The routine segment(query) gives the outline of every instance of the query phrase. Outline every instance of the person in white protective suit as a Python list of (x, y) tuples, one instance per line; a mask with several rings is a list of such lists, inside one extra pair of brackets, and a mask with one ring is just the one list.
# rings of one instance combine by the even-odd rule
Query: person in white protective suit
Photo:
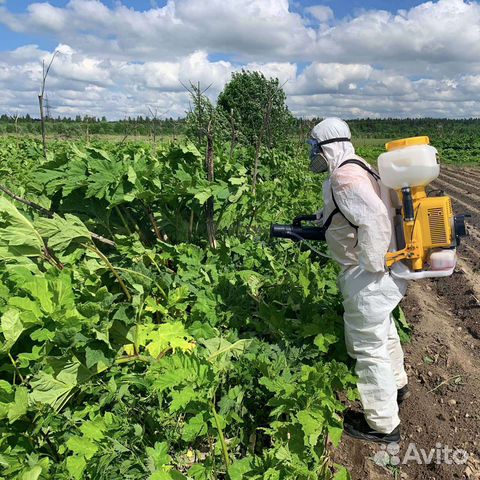
[(382, 199), (382, 186), (378, 176), (368, 163), (354, 153), (349, 126), (339, 118), (328, 118), (313, 127), (311, 137), (311, 170), (318, 172), (327, 171), (331, 174), (323, 187), (324, 209), (319, 215), (319, 220), (326, 228), (326, 240), (332, 258), (340, 264), (342, 269), (338, 282), (343, 297), (345, 337), (347, 352), (356, 362), (355, 371), (358, 378), (358, 388), (365, 415), (358, 416), (351, 412), (345, 416), (344, 423), (345, 432), (355, 438), (387, 443), (400, 441), (399, 404), (409, 395), (402, 348), (393, 318), (392, 312), (404, 295), (406, 288), (405, 281), (392, 278), (385, 265), (385, 260), (392, 238), (392, 224), (388, 208)]

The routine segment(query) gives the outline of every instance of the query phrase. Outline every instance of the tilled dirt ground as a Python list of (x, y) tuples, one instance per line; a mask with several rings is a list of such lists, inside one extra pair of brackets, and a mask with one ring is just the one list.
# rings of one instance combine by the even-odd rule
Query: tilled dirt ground
[[(449, 278), (411, 282), (402, 306), (413, 329), (411, 342), (404, 346), (406, 367), (412, 395), (400, 409), (402, 436), (399, 452), (376, 444), (354, 441), (344, 436), (341, 446), (334, 454), (334, 460), (347, 466), (354, 480), (400, 479), (439, 480), (462, 479), (480, 479), (480, 244), (480, 169), (444, 167), (439, 178), (431, 187), (443, 190), (452, 197), (455, 213), (468, 213), (472, 215), (468, 222), (469, 236), (464, 239), (457, 252), (459, 259), (455, 273)], [(381, 455), (387, 455), (391, 462), (386, 466), (378, 465)], [(460, 450), (464, 450), (468, 456), (467, 462), (461, 463), (464, 459)], [(458, 451), (454, 454), (446, 451), (444, 447)]]

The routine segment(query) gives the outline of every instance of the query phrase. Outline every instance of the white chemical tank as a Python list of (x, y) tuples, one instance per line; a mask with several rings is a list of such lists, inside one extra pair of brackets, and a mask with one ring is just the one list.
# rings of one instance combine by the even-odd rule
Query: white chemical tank
[(396, 190), (407, 187), (425, 186), (437, 178), (439, 174), (440, 170), (437, 154), (437, 150), (429, 144), (429, 138), (425, 136), (402, 139), (390, 142), (386, 144), (386, 148), (387, 152), (381, 154), (378, 158), (378, 167), (380, 176), (383, 183), (388, 187)]
[(432, 270), (447, 270), (455, 268), (457, 259), (456, 256), (456, 249), (442, 249), (434, 251), (430, 254), (429, 261)]

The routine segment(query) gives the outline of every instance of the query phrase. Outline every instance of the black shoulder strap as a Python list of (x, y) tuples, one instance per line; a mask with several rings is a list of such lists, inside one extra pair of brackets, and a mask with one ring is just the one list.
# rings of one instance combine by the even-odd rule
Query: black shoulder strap
[[(325, 231), (329, 228), (335, 214), (339, 213), (343, 216), (350, 226), (356, 230), (358, 230), (358, 226), (352, 223), (345, 215), (341, 210), (338, 205), (335, 198), (334, 193), (332, 188), (331, 192), (332, 198), (335, 208), (324, 223)], [(340, 168), (345, 165), (350, 164), (354, 164), (359, 166), (369, 173), (376, 181), (380, 181), (380, 176), (361, 161), (356, 159), (350, 159), (340, 164), (337, 168)]]
[(374, 171), (362, 162), (360, 160), (354, 159), (349, 159), (351, 160), (347, 160), (339, 165), (337, 168), (340, 168), (345, 165), (350, 164), (354, 164), (359, 166), (370, 174), (374, 179), (378, 181), (380, 180), (380, 176)]

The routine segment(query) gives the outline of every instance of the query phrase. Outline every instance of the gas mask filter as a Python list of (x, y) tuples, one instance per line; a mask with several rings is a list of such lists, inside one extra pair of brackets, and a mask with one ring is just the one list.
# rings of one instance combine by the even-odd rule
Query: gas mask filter
[(310, 145), (310, 170), (312, 173), (319, 174), (326, 172), (328, 169), (328, 164), (327, 160), (322, 151), (321, 145), (314, 139), (311, 139), (306, 142)]

